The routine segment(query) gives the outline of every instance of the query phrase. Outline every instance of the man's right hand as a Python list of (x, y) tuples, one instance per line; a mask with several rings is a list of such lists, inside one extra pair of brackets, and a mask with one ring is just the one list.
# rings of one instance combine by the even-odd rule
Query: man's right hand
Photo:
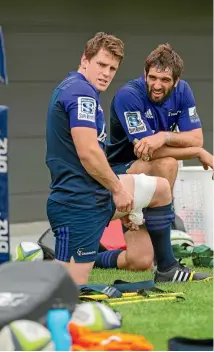
[(214, 159), (213, 155), (209, 153), (209, 152), (202, 148), (200, 148), (199, 157), (198, 155), (199, 160), (202, 164), (204, 169), (207, 170), (208, 170), (209, 167), (213, 169), (214, 169)]
[(157, 133), (157, 134), (145, 137), (140, 140), (137, 141), (137, 139), (133, 141), (134, 147), (134, 154), (139, 158), (137, 159), (141, 159), (145, 161), (149, 161), (154, 151), (160, 148), (165, 144), (166, 140), (166, 133), (162, 132)]
[(121, 186), (118, 191), (113, 192), (113, 198), (116, 208), (119, 212), (130, 213), (134, 206), (134, 199), (130, 192), (128, 192), (125, 188), (121, 182)]

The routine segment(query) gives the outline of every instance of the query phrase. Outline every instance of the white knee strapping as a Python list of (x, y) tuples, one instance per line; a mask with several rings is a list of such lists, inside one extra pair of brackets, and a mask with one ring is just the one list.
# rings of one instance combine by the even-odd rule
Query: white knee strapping
[(142, 208), (143, 208), (147, 207), (150, 203), (153, 196), (155, 192), (156, 188), (157, 181), (156, 177), (148, 176), (144, 174), (138, 174), (134, 175), (133, 174), (135, 184), (134, 191), (134, 207), (130, 214), (129, 213), (129, 218), (134, 224), (139, 225), (143, 224), (144, 220), (143, 219), (143, 215)]

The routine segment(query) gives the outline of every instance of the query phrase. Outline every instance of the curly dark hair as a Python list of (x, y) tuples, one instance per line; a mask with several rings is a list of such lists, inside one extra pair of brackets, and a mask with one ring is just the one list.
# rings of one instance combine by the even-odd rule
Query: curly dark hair
[(156, 67), (162, 71), (164, 71), (167, 67), (171, 70), (174, 82), (180, 77), (184, 68), (184, 64), (183, 61), (179, 55), (174, 51), (169, 43), (165, 43), (167, 44), (161, 44), (155, 49), (150, 53), (146, 60), (144, 67), (147, 75), (151, 67)]

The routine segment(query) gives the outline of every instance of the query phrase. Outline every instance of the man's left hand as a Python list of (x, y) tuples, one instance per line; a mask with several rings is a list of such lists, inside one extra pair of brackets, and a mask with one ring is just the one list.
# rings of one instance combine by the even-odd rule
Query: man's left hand
[(157, 149), (158, 149), (164, 145), (166, 141), (166, 136), (164, 132), (159, 132), (159, 133), (143, 138), (136, 143), (134, 147), (134, 152), (137, 157), (145, 161), (149, 161), (152, 156), (153, 152)]
[(213, 169), (214, 169), (214, 159), (213, 155), (209, 153), (209, 152), (202, 148), (200, 148), (199, 159), (202, 164), (204, 169), (207, 170), (209, 169), (209, 167)]
[(129, 217), (130, 216), (126, 215), (121, 218), (120, 219), (122, 223), (125, 227), (131, 231), (137, 231), (139, 230), (139, 226), (130, 221)]

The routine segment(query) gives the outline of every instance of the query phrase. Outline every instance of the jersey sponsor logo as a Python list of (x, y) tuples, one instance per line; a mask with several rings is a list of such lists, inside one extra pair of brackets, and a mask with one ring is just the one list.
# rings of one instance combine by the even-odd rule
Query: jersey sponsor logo
[(151, 111), (151, 109), (148, 109), (145, 113), (145, 117), (148, 119), (153, 119), (154, 117)]
[(84, 256), (97, 254), (96, 253), (95, 249), (94, 251), (85, 252), (84, 249), (85, 248), (79, 248), (77, 251), (78, 256)]
[(147, 130), (146, 125), (142, 119), (141, 114), (139, 111), (131, 112), (127, 111), (129, 112), (124, 112), (125, 120), (126, 118), (126, 123), (128, 128), (128, 132), (131, 134), (139, 133), (144, 132)]
[(194, 105), (193, 107), (191, 107), (188, 109), (190, 120), (192, 123), (198, 122), (199, 121), (199, 117), (197, 113), (196, 108)]
[(168, 116), (176, 116), (182, 112), (179, 110), (175, 112), (170, 111), (168, 112)]
[(78, 119), (80, 120), (84, 120), (92, 122), (95, 122), (96, 108), (96, 100), (90, 97), (78, 97)]

